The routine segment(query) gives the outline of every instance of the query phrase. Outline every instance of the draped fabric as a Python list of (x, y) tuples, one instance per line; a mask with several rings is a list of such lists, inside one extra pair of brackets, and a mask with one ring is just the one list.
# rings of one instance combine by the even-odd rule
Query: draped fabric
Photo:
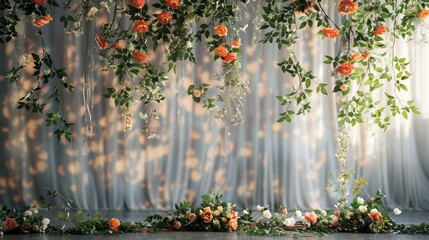
[[(224, 193), (225, 200), (237, 203), (239, 207), (253, 207), (260, 205), (314, 208), (333, 208), (338, 195), (324, 190), (325, 183), (336, 180), (329, 173), (338, 170), (339, 165), (335, 156), (337, 149), (337, 94), (331, 93), (327, 96), (315, 94), (311, 98), (312, 108), (311, 113), (293, 118), (292, 123), (276, 123), (280, 113), (286, 110), (274, 97), (286, 93), (296, 81), (281, 72), (275, 64), (289, 53), (272, 44), (253, 46), (253, 35), (259, 33), (252, 28), (253, 12), (243, 15), (243, 23), (250, 26), (242, 37), (242, 76), (249, 81), (252, 92), (245, 97), (245, 105), (242, 109), (245, 120), (240, 126), (227, 126), (214, 118), (214, 114), (193, 101), (186, 93), (186, 89), (196, 79), (215, 87), (214, 75), (221, 72), (220, 63), (214, 62), (204, 43), (194, 45), (198, 65), (187, 62), (180, 63), (184, 74), (183, 78), (172, 73), (165, 88), (166, 100), (157, 106), (160, 119), (151, 123), (151, 127), (158, 135), (158, 139), (147, 139), (140, 129), (143, 127), (138, 115), (141, 110), (139, 106), (133, 109), (134, 128), (130, 131), (124, 131), (124, 118), (112, 101), (102, 96), (106, 88), (114, 85), (115, 80), (111, 72), (100, 72), (104, 65), (96, 58), (93, 89), (92, 114), (93, 135), (85, 152), (82, 130), (85, 125), (85, 110), (82, 95), (88, 44), (94, 36), (63, 34), (61, 23), (57, 20), (44, 27), (46, 42), (57, 65), (67, 67), (69, 81), (76, 87), (73, 93), (64, 93), (64, 114), (73, 124), (73, 143), (57, 142), (52, 128), (44, 127), (44, 119), (39, 115), (16, 109), (18, 101), (31, 86), (31, 68), (27, 68), (19, 84), (11, 84), (0, 75), (0, 102), (2, 107), (0, 121), (0, 203), (15, 207), (30, 203), (48, 186), (73, 199), (78, 207), (88, 209), (172, 209), (176, 201), (189, 200), (195, 205), (200, 202), (198, 196), (212, 190)], [(385, 133), (372, 124), (359, 125), (351, 129), (350, 165), (356, 169), (356, 176), (364, 176), (368, 181), (367, 192), (374, 195), (378, 188), (387, 195), (388, 206), (404, 209), (429, 209), (429, 102), (429, 88), (427, 64), (429, 60), (429, 47), (411, 42), (401, 43), (397, 47), (397, 53), (412, 60), (411, 69), (414, 75), (408, 86), (409, 91), (401, 97), (415, 99), (422, 112), (422, 115), (411, 115), (408, 120), (396, 117)], [(338, 43), (317, 36), (318, 29), (314, 28), (310, 31), (299, 32), (302, 37), (295, 50), (297, 56), (306, 69), (313, 71), (318, 81), (333, 84), (330, 67), (322, 63), (323, 55), (335, 53)], [(0, 46), (0, 71), (3, 75), (30, 47), (31, 39), (36, 39), (35, 28), (28, 22), (20, 26), (22, 34), (14, 43)], [(162, 63), (162, 57), (153, 53), (148, 61)]]

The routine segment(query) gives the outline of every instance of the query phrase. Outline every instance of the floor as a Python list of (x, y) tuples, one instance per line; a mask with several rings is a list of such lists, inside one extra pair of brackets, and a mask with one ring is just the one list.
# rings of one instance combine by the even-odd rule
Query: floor
[[(254, 240), (277, 239), (297, 239), (314, 240), (319, 239), (348, 240), (397, 239), (401, 240), (410, 239), (429, 239), (429, 235), (413, 235), (391, 234), (387, 233), (383, 234), (364, 234), (342, 233), (330, 234), (321, 238), (317, 236), (292, 235), (289, 237), (284, 237), (262, 236), (258, 237), (254, 236), (248, 236), (238, 233), (199, 232), (159, 232), (161, 233), (134, 234), (90, 236), (86, 235), (82, 236), (78, 235), (70, 235), (66, 236), (62, 235), (44, 234), (18, 235), (10, 235), (0, 236), (1, 240), (50, 240), (95, 240), (118, 239), (122, 240), (129, 239), (179, 239), (200, 240), (204, 239), (227, 240)], [(425, 222), (429, 223), (429, 212), (403, 212), (400, 216), (391, 216), (396, 222), (401, 223), (413, 224)], [(146, 212), (126, 212), (117, 217), (131, 221), (142, 221), (144, 217), (149, 214)]]

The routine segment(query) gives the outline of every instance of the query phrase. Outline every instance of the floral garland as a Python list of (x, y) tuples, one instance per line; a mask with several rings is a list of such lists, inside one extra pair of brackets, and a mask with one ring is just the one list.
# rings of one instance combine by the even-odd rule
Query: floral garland
[[(144, 222), (122, 222), (115, 216), (105, 217), (101, 211), (92, 216), (91, 213), (81, 210), (72, 207), (72, 201), (66, 198), (59, 193), (48, 189), (47, 194), (51, 199), (39, 198), (38, 203), (27, 207), (23, 212), (12, 211), (5, 206), (1, 206), (0, 217), (0, 234), (28, 233), (37, 232), (48, 232), (64, 234), (102, 234), (141, 233), (164, 231), (181, 231), (186, 230), (232, 232), (239, 231), (249, 235), (271, 235), (278, 236), (304, 234), (323, 235), (327, 233), (344, 232), (379, 233), (386, 232), (412, 234), (429, 234), (429, 224), (412, 225), (397, 224), (389, 216), (383, 202), (384, 195), (378, 191), (375, 197), (370, 197), (366, 200), (361, 197), (355, 197), (350, 205), (338, 210), (318, 210), (302, 212), (301, 208), (294, 208), (290, 214), (286, 208), (280, 207), (278, 212), (272, 213), (268, 206), (257, 206), (256, 211), (249, 209), (243, 209), (241, 216), (235, 208), (235, 204), (222, 201), (222, 194), (212, 193), (201, 196), (202, 200), (201, 206), (193, 209), (190, 202), (184, 201), (176, 204), (174, 212), (166, 211), (164, 216), (157, 214), (146, 217)], [(38, 210), (39, 205), (52, 211), (53, 207), (58, 210), (57, 220), (65, 223), (61, 226), (49, 226), (50, 220), (41, 216)], [(394, 209), (393, 213), (397, 215), (401, 214), (400, 209)], [(54, 199), (62, 199), (55, 202)]]

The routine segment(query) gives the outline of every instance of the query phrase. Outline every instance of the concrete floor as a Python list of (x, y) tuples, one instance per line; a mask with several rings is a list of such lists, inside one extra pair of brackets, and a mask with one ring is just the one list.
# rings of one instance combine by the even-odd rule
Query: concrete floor
[[(391, 234), (366, 234), (340, 233), (330, 234), (323, 237), (298, 235), (287, 237), (261, 236), (248, 236), (237, 232), (233, 233), (205, 232), (161, 232), (157, 233), (112, 235), (100, 235), (96, 236), (84, 235), (64, 235), (42, 234), (18, 235), (6, 235), (0, 238), (2, 240), (54, 240), (85, 240), (128, 239), (178, 239), (201, 240), (205, 239), (226, 240), (254, 240), (277, 239), (299, 239), (314, 240), (318, 239), (349, 240), (358, 240), (389, 239), (396, 239), (400, 240), (411, 239), (429, 239), (429, 235), (413, 235)], [(404, 212), (398, 216), (391, 216), (395, 221), (399, 223), (415, 224), (424, 222), (429, 223), (429, 212)], [(121, 219), (131, 221), (142, 221), (144, 217), (152, 213), (142, 212), (123, 212), (118, 217)]]

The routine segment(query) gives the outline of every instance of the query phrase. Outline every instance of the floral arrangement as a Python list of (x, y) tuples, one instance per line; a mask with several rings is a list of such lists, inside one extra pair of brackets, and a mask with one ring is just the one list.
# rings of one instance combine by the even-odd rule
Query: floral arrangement
[[(165, 211), (165, 217), (157, 214), (146, 217), (144, 222), (131, 222), (121, 221), (116, 217), (105, 217), (100, 210), (93, 216), (88, 212), (72, 207), (72, 201), (66, 198), (56, 191), (48, 189), (46, 194), (52, 199), (40, 198), (37, 203), (50, 210), (58, 209), (56, 220), (64, 223), (62, 227), (58, 226), (49, 226), (50, 220), (41, 216), (38, 211), (38, 205), (29, 206), (22, 212), (12, 212), (3, 205), (0, 215), (0, 234), (42, 232), (50, 232), (64, 234), (103, 234), (142, 233), (164, 231), (181, 231), (186, 230), (232, 232), (239, 231), (249, 235), (271, 235), (278, 236), (303, 234), (322, 235), (327, 233), (344, 232), (379, 233), (387, 232), (421, 234), (429, 234), (429, 224), (412, 225), (397, 224), (389, 216), (383, 202), (385, 196), (379, 191), (374, 198), (368, 195), (367, 201), (360, 197), (355, 197), (350, 205), (337, 210), (316, 210), (303, 212), (299, 207), (294, 209), (289, 213), (285, 207), (280, 206), (279, 212), (272, 213), (268, 206), (257, 206), (256, 210), (248, 209), (243, 209), (241, 216), (235, 208), (235, 204), (222, 201), (222, 194), (216, 193), (211, 193), (201, 196), (202, 200), (201, 206), (197, 208), (192, 208), (190, 203), (185, 201), (176, 204), (173, 212)], [(399, 209), (394, 209), (393, 213), (397, 215), (402, 213)], [(52, 201), (57, 198), (61, 200)], [(66, 225), (71, 222), (71, 226)]]

